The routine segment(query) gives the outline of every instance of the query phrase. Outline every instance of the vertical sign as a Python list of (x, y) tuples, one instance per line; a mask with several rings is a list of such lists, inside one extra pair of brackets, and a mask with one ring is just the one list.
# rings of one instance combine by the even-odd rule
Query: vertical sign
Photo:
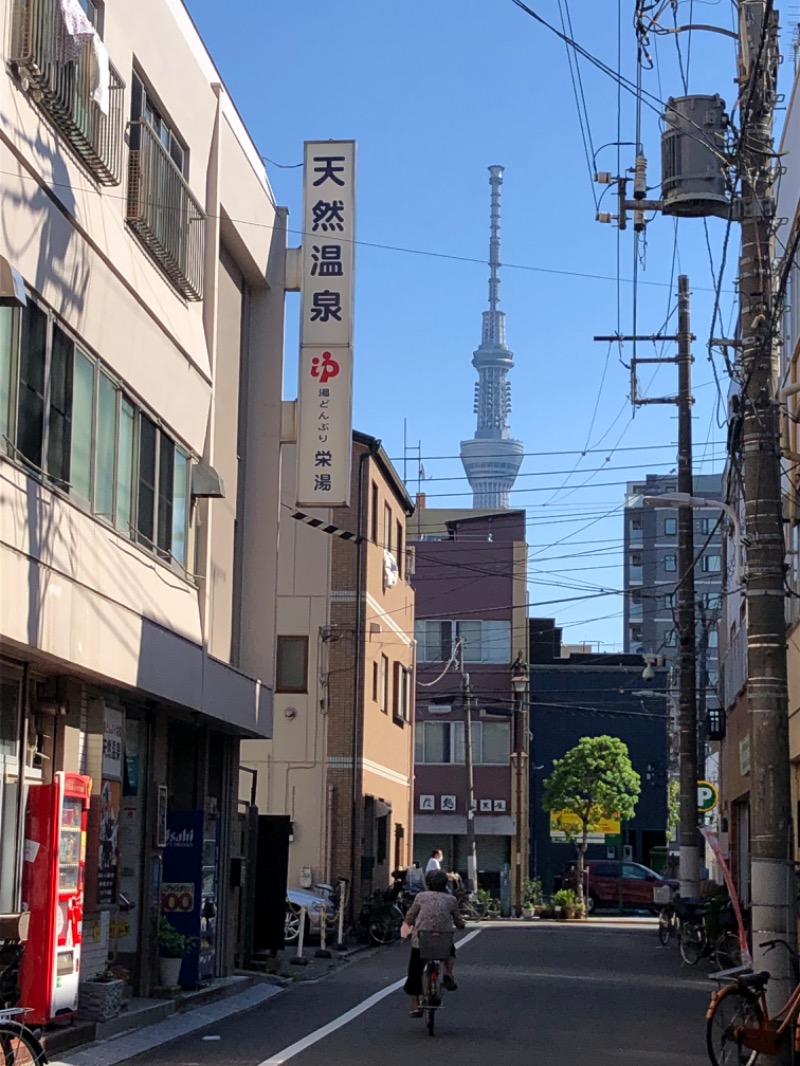
[(305, 143), (298, 418), (298, 455), (297, 504), (320, 507), (349, 505), (352, 427), (354, 242), (355, 238), (355, 141), (325, 141)]

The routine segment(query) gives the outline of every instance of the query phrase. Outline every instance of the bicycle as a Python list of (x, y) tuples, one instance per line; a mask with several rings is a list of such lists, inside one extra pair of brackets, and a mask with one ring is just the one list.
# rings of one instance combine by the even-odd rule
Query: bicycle
[(452, 892), (457, 901), (460, 916), (466, 920), (479, 921), (487, 916), (487, 905), (477, 897), (476, 893), (470, 893), (466, 888), (460, 875), (453, 877)]
[(47, 1066), (48, 1060), (35, 1032), (29, 1028), (15, 1017), (26, 1014), (26, 1008), (7, 1008), (0, 1011), (0, 1066)]
[(658, 917), (658, 936), (659, 940), (664, 947), (668, 946), (670, 939), (679, 937), (680, 925), (678, 915), (672, 903), (667, 903), (660, 911)]
[[(725, 926), (715, 938), (710, 936), (706, 920), (708, 906), (705, 902), (675, 899), (673, 905), (679, 924), (678, 938), (682, 960), (688, 965), (696, 965), (701, 958), (714, 956), (718, 970), (726, 970), (741, 965), (742, 957), (738, 934), (732, 926), (732, 915), (720, 915), (720, 920)], [(661, 938), (661, 927), (658, 934)]]
[(365, 902), (356, 923), (356, 932), (359, 939), (369, 939), (380, 945), (389, 945), (399, 938), (404, 916), (403, 912), (397, 901), (394, 886), (383, 892), (378, 892)]
[(794, 1034), (794, 1051), (800, 1051), (800, 1027), (797, 1022), (800, 1011), (800, 974), (798, 970), (798, 955), (784, 939), (774, 939), (762, 943), (761, 947), (769, 951), (779, 944), (786, 948), (791, 957), (796, 983), (787, 1001), (774, 1016), (770, 1016), (766, 1000), (766, 988), (771, 974), (766, 971), (755, 973), (749, 970), (733, 976), (732, 982), (713, 992), (707, 1013), (707, 1049), (712, 1066), (754, 1066), (759, 1055), (776, 1056), (781, 1055), (784, 1038), (791, 1029)]
[(421, 959), (425, 961), (422, 979), (422, 994), (420, 1003), (430, 1037), (435, 1035), (435, 1012), (443, 1007), (443, 987), (441, 970), (451, 955), (455, 935), (451, 932), (442, 932), (419, 930), (419, 947)]

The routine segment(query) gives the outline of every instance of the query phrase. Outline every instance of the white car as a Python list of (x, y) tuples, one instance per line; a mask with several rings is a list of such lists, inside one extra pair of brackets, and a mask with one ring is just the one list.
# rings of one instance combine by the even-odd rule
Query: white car
[(294, 942), (298, 937), (300, 928), (301, 908), (305, 906), (307, 915), (306, 936), (311, 935), (319, 937), (323, 905), (326, 905), (327, 928), (330, 934), (333, 930), (336, 918), (336, 907), (332, 898), (333, 886), (326, 884), (317, 884), (314, 890), (299, 888), (288, 888), (284, 937), (286, 942)]

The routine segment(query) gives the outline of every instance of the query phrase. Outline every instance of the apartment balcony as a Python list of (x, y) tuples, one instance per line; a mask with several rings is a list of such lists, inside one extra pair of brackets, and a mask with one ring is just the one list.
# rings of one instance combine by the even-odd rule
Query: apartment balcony
[(128, 176), (127, 222), (174, 287), (188, 300), (202, 300), (205, 226), (205, 213), (190, 189), (183, 175), (148, 122), (141, 120), (131, 124)]
[(95, 54), (91, 44), (86, 44), (73, 59), (60, 58), (75, 51), (65, 47), (66, 36), (58, 0), (11, 0), (11, 36), (9, 61), (18, 76), (22, 87), (68, 141), (73, 150), (100, 184), (111, 186), (120, 184), (122, 172), (124, 82), (109, 64), (108, 114), (104, 113), (93, 97), (98, 82)]

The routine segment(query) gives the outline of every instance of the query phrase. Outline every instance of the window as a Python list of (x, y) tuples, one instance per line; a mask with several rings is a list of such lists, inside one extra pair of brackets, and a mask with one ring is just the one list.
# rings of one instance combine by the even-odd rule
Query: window
[(490, 621), (478, 620), (441, 621), (437, 620), (416, 620), (415, 625), (415, 636), (417, 640), (419, 660), (428, 662), (447, 661), (452, 654), (455, 641), (460, 638), (464, 641), (464, 662), (511, 663), (511, 621), (499, 620)]
[(697, 524), (698, 532), (704, 535), (710, 535), (717, 524), (717, 519), (709, 517), (702, 517), (698, 519)]
[(285, 693), (304, 693), (308, 691), (307, 683), (308, 661), (308, 636), (278, 636), (277, 643), (276, 686), (276, 692)]
[(389, 661), (386, 655), (381, 655), (381, 680), (380, 703), (380, 710), (384, 713), (388, 713), (389, 701)]
[[(452, 722), (421, 722), (417, 726), (415, 758), (417, 763), (440, 764), (463, 764), (465, 760), (464, 733), (464, 721)], [(510, 760), (511, 740), (511, 724), (504, 722), (473, 722), (471, 732), (474, 765), (508, 765)]]
[(377, 703), (379, 696), (379, 667), (377, 662), (373, 661), (372, 666), (372, 700)]
[(677, 630), (673, 628), (666, 633), (664, 639), (664, 645), (668, 647), (675, 647), (678, 643), (678, 637)]
[[(187, 152), (167, 121), (153, 98), (152, 94), (138, 75), (134, 73), (132, 79), (132, 122), (142, 119), (147, 123), (181, 174), (185, 176), (186, 172)], [(136, 138), (131, 129), (131, 144)]]
[(704, 555), (701, 560), (701, 568), (703, 572), (712, 573), (719, 573), (721, 568), (721, 557), (717, 554), (710, 555)]
[(398, 520), (396, 524), (395, 556), (398, 568), (398, 577), (403, 578), (403, 549), (404, 533), (402, 523)]
[(716, 628), (711, 628), (708, 633), (708, 646), (711, 648), (718, 648), (718, 632)]
[(677, 534), (677, 519), (673, 517), (669, 517), (664, 519), (664, 534), (668, 536), (673, 536)]
[(399, 724), (411, 721), (411, 671), (398, 662), (394, 662), (393, 692), (393, 718)]
[(186, 566), (189, 513), (190, 462), (188, 454), (124, 395), (123, 386), (43, 309), (31, 301), (20, 312), (5, 308), (0, 316), (0, 409), (5, 441), (0, 439), (0, 448), (34, 468), (36, 472), (85, 508), (169, 561)]
[(384, 504), (383, 542), (382, 547), (387, 551), (391, 552), (392, 548), (392, 524), (393, 520), (392, 511), (388, 504)]
[(632, 605), (640, 606), (642, 603), (642, 591), (640, 587), (637, 587), (630, 590), (630, 600)]
[(638, 551), (630, 552), (629, 559), (629, 566), (633, 568), (640, 567), (642, 566), (642, 553)]
[(677, 568), (677, 559), (676, 555), (666, 555), (664, 558), (664, 568), (666, 572), (676, 572)]
[(635, 513), (630, 516), (630, 529), (633, 530), (638, 531), (642, 530), (642, 517), (640, 513)]
[(378, 511), (379, 501), (378, 486), (374, 480), (371, 484), (371, 538), (374, 543), (378, 544), (378, 534), (379, 524)]

